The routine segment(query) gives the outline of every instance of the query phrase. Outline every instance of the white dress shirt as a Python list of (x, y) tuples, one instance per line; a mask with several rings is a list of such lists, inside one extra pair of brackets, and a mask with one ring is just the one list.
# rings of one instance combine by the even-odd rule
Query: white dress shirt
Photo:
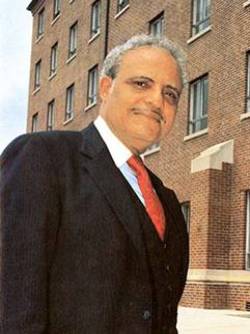
[(127, 163), (128, 159), (132, 156), (132, 152), (116, 137), (104, 119), (99, 115), (94, 122), (94, 124), (105, 143), (117, 168), (119, 169), (130, 185), (144, 206), (145, 202), (140, 189), (135, 172), (130, 167)]

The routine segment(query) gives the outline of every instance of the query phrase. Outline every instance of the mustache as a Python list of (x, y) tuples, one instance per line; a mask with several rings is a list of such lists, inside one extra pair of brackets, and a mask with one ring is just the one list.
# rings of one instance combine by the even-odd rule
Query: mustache
[(155, 118), (156, 120), (161, 122), (162, 123), (166, 123), (166, 120), (160, 108), (148, 108), (138, 107), (134, 107), (130, 109), (136, 114), (141, 114)]

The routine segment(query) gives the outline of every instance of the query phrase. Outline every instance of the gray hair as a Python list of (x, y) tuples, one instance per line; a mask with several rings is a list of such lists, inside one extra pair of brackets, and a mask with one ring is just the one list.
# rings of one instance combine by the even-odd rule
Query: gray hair
[(176, 61), (179, 68), (182, 81), (183, 85), (186, 81), (186, 59), (182, 50), (176, 45), (171, 41), (165, 37), (158, 37), (150, 35), (140, 34), (142, 35), (136, 35), (128, 40), (123, 44), (117, 46), (110, 51), (106, 57), (104, 61), (102, 69), (100, 75), (101, 77), (106, 76), (111, 77), (113, 80), (116, 76), (118, 71), (122, 56), (127, 52), (143, 46), (150, 46), (164, 49), (173, 56)]

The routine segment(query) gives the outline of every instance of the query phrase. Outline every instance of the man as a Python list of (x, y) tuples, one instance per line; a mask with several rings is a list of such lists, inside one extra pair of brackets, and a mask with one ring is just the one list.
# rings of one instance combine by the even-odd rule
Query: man
[(167, 40), (144, 36), (135, 36), (124, 44), (111, 51), (105, 61), (100, 81), (101, 108), (99, 118), (82, 132), (43, 132), (21, 136), (11, 143), (2, 155), (1, 208), (1, 319), (0, 334), (150, 334), (176, 334), (177, 306), (183, 291), (186, 278), (188, 259), (187, 236), (185, 225), (179, 204), (173, 191), (164, 187), (162, 183), (153, 173), (146, 169), (138, 156), (169, 132), (173, 124), (183, 84), (181, 63), (176, 47)]

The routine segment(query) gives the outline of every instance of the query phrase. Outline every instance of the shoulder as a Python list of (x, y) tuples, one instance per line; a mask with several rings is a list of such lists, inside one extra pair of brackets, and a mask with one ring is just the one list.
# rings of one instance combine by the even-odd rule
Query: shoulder
[(40, 132), (25, 134), (19, 136), (12, 141), (3, 151), (1, 156), (1, 160), (5, 158), (10, 155), (15, 155), (19, 152), (25, 150), (31, 152), (39, 150), (41, 151), (49, 149), (55, 147), (60, 150), (60, 148), (65, 148), (68, 146), (76, 145), (74, 146), (80, 145), (82, 137), (81, 132), (75, 131), (55, 131), (51, 132)]
[(52, 132), (40, 132), (22, 135), (13, 140), (4, 150), (0, 158), (0, 169), (3, 177), (5, 173), (9, 174), (13, 170), (21, 169), (24, 167), (29, 170), (50, 170), (54, 165), (58, 168), (74, 157), (79, 155), (75, 152), (79, 152), (82, 140), (82, 136), (81, 132), (57, 131)]

